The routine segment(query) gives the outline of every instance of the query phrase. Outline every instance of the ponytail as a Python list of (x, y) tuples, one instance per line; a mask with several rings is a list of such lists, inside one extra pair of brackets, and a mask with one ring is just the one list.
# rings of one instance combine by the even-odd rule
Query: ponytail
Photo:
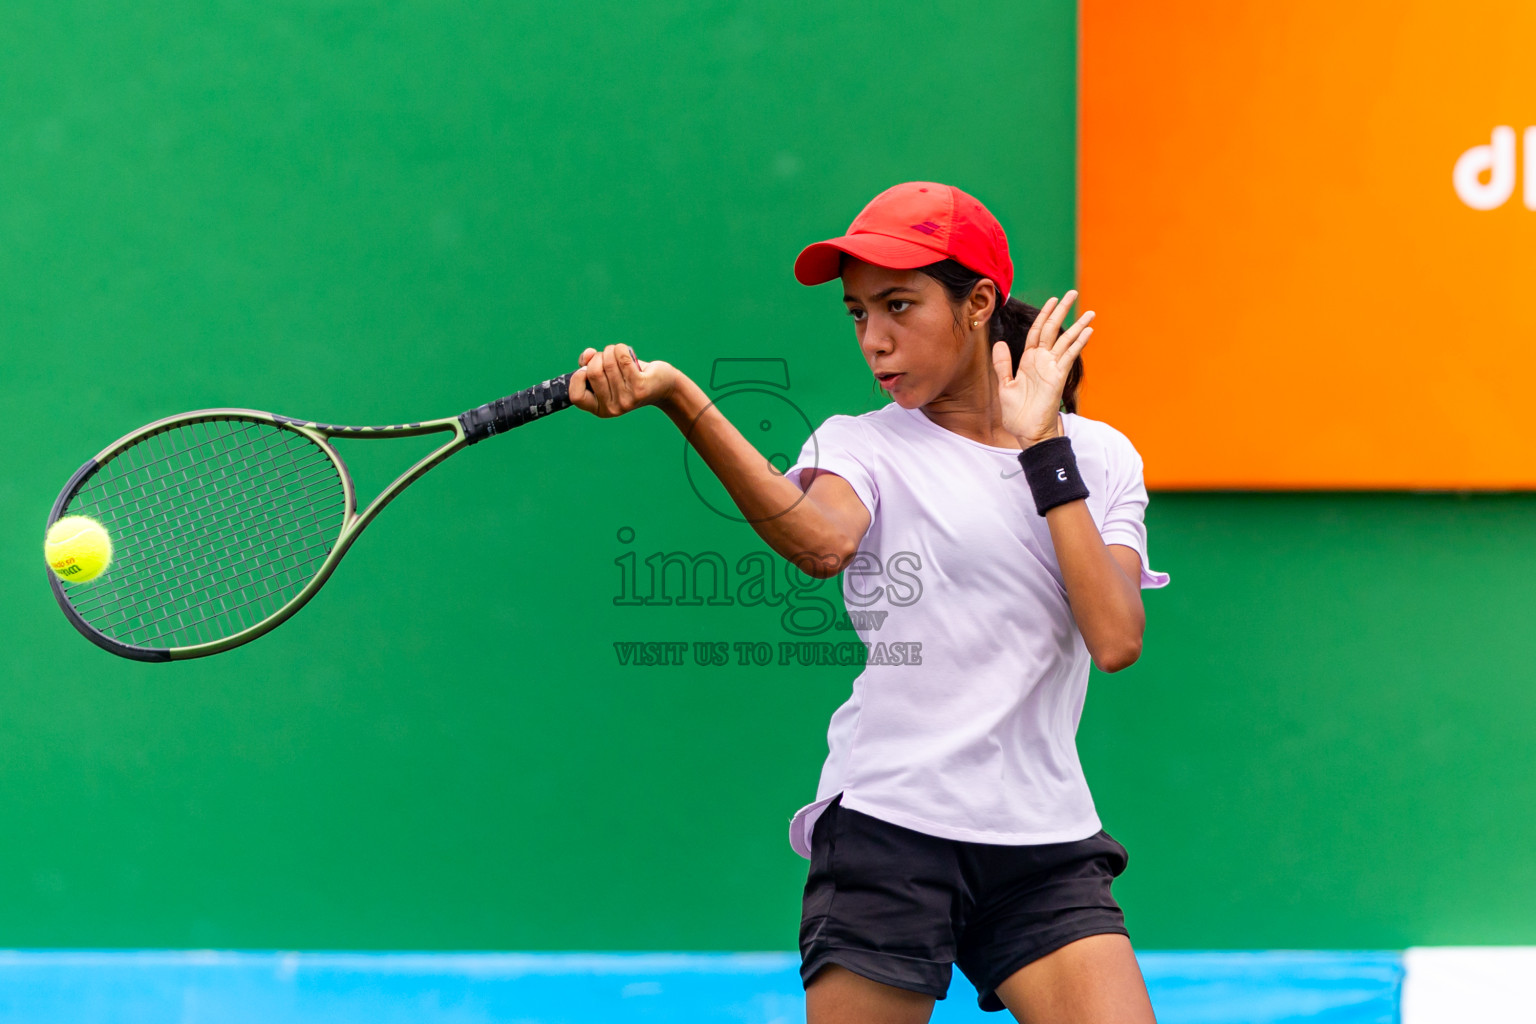
[[(1010, 349), (1012, 370), (1016, 374), (1029, 331), (1041, 310), (1016, 298), (1009, 298), (1005, 303), (997, 303), (987, 325), (989, 342), (1005, 341)], [(966, 299), (982, 277), (954, 260), (947, 259), (918, 269), (940, 283), (946, 290), (952, 302), (958, 304)], [(1063, 389), (1062, 409), (1070, 413), (1077, 412), (1077, 395), (1084, 373), (1082, 357), (1078, 355), (1070, 369)]]

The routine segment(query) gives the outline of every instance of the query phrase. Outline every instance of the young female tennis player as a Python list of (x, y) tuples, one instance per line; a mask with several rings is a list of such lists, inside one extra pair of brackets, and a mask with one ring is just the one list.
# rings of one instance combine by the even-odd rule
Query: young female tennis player
[(1074, 746), (1091, 660), (1106, 672), (1123, 669), (1139, 657), (1145, 619), (1139, 590), (1167, 583), (1148, 566), (1141, 459), (1123, 433), (1074, 412), (1091, 311), (1062, 331), (1074, 291), (1037, 309), (1009, 296), (1013, 268), (1003, 229), (979, 201), (950, 185), (914, 181), (885, 190), (864, 208), (845, 235), (808, 246), (794, 264), (797, 279), (808, 286), (839, 278), (861, 352), (893, 402), (871, 413), (832, 416), (817, 429), (787, 473), (771, 467), (689, 378), (664, 361), (639, 361), (624, 344), (584, 350), (569, 390), (574, 404), (604, 417), (656, 404), (678, 425), (770, 547), (819, 578), (843, 573), (848, 606), (888, 613), (859, 639), (900, 643), (916, 657), (871, 658), (831, 720), (816, 800), (797, 810), (789, 826), (791, 847), (810, 860), (799, 936), (809, 1024), (926, 1023), (956, 964), (978, 990), (979, 1005), (1036, 1024), (1143, 1024), (1154, 1017), (1111, 883), (1127, 866), (1126, 849), (1101, 828)]

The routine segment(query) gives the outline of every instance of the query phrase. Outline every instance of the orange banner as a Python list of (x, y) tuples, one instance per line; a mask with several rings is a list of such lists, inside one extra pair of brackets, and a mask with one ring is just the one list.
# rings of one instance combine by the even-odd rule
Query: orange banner
[(1122, 429), (1145, 456), (1147, 484), (1155, 488), (1386, 488), (1523, 489), (1536, 487), (1536, 9), (1529, 0), (1476, 3), (1171, 2), (1144, 4), (1083, 0), (1081, 8), (1079, 250), (1080, 309), (1098, 311), (1081, 409)]

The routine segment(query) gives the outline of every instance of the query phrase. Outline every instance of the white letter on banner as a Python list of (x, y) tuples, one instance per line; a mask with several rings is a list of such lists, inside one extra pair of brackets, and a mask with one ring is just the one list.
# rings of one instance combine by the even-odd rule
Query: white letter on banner
[[(1471, 208), (1481, 210), (1494, 209), (1508, 200), (1513, 192), (1515, 184), (1515, 151), (1516, 137), (1513, 127), (1497, 126), (1492, 131), (1491, 145), (1479, 145), (1471, 147), (1458, 158), (1453, 171), (1453, 183), (1458, 197)], [(1478, 179), (1485, 170), (1490, 174), (1486, 184)]]
[(1536, 162), (1533, 162), (1533, 154), (1536, 154), (1536, 127), (1526, 127), (1524, 134), (1524, 149), (1525, 175), (1524, 198), (1527, 209), (1536, 210)]

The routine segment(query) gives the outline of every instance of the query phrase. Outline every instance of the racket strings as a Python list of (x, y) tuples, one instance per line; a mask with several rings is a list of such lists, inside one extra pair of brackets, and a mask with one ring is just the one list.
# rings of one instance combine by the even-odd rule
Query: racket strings
[[(193, 629), (220, 616), (229, 616), (251, 605), (268, 600), (270, 594), (258, 591), (251, 597), (237, 605), (225, 605), (219, 597), (218, 607), (211, 610), (209, 614), (187, 622), (181, 620), (181, 616), (208, 606), (216, 601), (212, 597), (185, 612), (172, 613), (150, 623), (141, 624), (137, 629), (142, 630), (174, 617), (179, 621), (172, 627), (142, 636), (135, 642), (142, 646), (150, 645), (164, 637), (180, 630)], [(277, 569), (265, 576), (249, 581), (242, 587), (242, 591), (293, 571), (293, 567)], [(300, 556), (305, 551), (319, 551), (313, 558), (322, 560), (330, 548), (330, 537), (315, 543), (295, 554)], [(286, 602), (279, 602), (262, 613), (255, 621), (259, 621)], [(294, 593), (313, 575), (313, 567), (300, 579)]]
[[(150, 479), (159, 465), (196, 449), (207, 449), (206, 460), (223, 453), (213, 450), (210, 445), (211, 429), (209, 423), (192, 423), (186, 425), (179, 431), (170, 431), (145, 438), (127, 452), (133, 453), (135, 471), (144, 472)], [(229, 423), (234, 428), (218, 437), (233, 441), (242, 440), (236, 447), (242, 447), (264, 439), (270, 440), (273, 435), (260, 429), (261, 423), (237, 421), (238, 425), (229, 421), (215, 421)], [(108, 482), (99, 474), (77, 493), (81, 500), (90, 500), (93, 492), (104, 487)], [(157, 457), (150, 457), (154, 447), (172, 447), (171, 451)]]
[[(105, 611), (110, 602), (120, 603), (129, 595), (128, 586), (135, 585), (142, 589), (143, 585), (155, 572), (155, 563), (146, 560), (141, 568), (124, 576), (115, 592), (101, 592), (99, 600), (93, 601), (88, 597), (75, 603), (76, 610), (97, 609)], [(328, 511), (329, 497), (320, 497), (304, 506), (297, 506), (292, 509), (298, 515), (325, 515)], [(166, 577), (159, 581), (163, 585), (179, 581), (206, 565), (206, 558), (188, 565), (180, 574)], [(251, 551), (256, 556), (265, 553), (288, 538), (292, 530), (285, 533), (273, 535), (263, 540), (261, 548)], [(188, 534), (188, 541), (206, 545), (212, 544), (220, 538), (205, 531), (200, 534)], [(294, 520), (295, 528), (310, 525)]]
[[(211, 492), (206, 495), (202, 507), (191, 503), (176, 511), (166, 499), (173, 486), (166, 486), (153, 493), (143, 495), (131, 506), (119, 496), (113, 512), (125, 521), (139, 523), (138, 528), (131, 528), (117, 539), (121, 545), (131, 545), (138, 541), (152, 542), (156, 536), (162, 534), (165, 526), (198, 513), (209, 527), (217, 525), (232, 529), (238, 528), (238, 522), (227, 518), (212, 519), (209, 514), (213, 512), (215, 497), (224, 492)], [(134, 514), (151, 503), (160, 503), (166, 507), (159, 515), (136, 520)], [(326, 460), (325, 454), (316, 450), (311, 463), (316, 464)], [(221, 515), (227, 508), (227, 498), (221, 498), (218, 503)], [(306, 469), (310, 466), (299, 466), (294, 468)], [(214, 539), (210, 533), (208, 539)]]
[[(111, 626), (120, 626), (132, 611), (131, 605), (125, 611), (123, 602), (143, 592), (149, 584), (165, 589), (196, 583), (207, 593), (221, 582), (213, 575), (218, 565), (200, 556), (181, 573), (150, 580), (147, 574), (142, 574), (140, 579), (132, 581), (138, 587), (135, 591), (117, 596), (115, 606), (104, 602), (90, 610), (99, 610), (104, 617), (125, 612), (125, 617), (105, 624)], [(299, 539), (304, 528), (314, 525), (313, 519), (296, 523), (294, 527), (270, 537), (258, 548), (249, 547), (237, 552), (247, 562), (258, 565), (264, 557), (269, 560), (280, 555), (293, 540)], [(76, 606), (84, 612), (88, 606)]]
[[(153, 448), (161, 446), (163, 434), (148, 438), (120, 454), (117, 461), (131, 460), (132, 465), (117, 467), (120, 475), (117, 479), (99, 481), (100, 472), (73, 501), (96, 503), (115, 495), (119, 510), (126, 506), (125, 488), (131, 487), (135, 476), (141, 474), (145, 487), (158, 482), (159, 490), (145, 490), (134, 498), (138, 504), (145, 505), (156, 500), (164, 493), (186, 483), (185, 474), (216, 458), (228, 459), (248, 447), (255, 454), (266, 452), (285, 438), (279, 435), (287, 432), (258, 429), (262, 424), (244, 422), (238, 430), (223, 434), (207, 428), (205, 424), (192, 424), (185, 428), (187, 433), (206, 435), (202, 440), (157, 458), (151, 458)], [(171, 459), (195, 453), (203, 455), (179, 466), (165, 466)], [(103, 494), (108, 486), (112, 487), (113, 495)], [(314, 453), (324, 459), (324, 453), (315, 448)], [(166, 469), (183, 471), (179, 477)]]
[[(205, 523), (205, 538), (210, 541), (215, 540), (215, 534), (206, 533), (208, 526), (223, 526), (226, 532), (240, 528), (239, 520), (229, 516), (229, 500), (224, 491), (209, 491), (204, 497), (202, 507), (192, 503), (178, 509), (170, 492), (185, 489), (187, 481), (165, 481), (157, 490), (144, 489), (131, 503), (120, 487), (114, 495), (116, 502), (105, 510), (106, 525), (110, 527), (119, 521), (138, 525), (121, 531), (113, 531), (116, 545), (131, 549), (137, 541), (149, 545), (143, 553), (155, 553), (153, 545), (157, 538), (162, 538), (166, 526), (183, 524), (189, 516), (196, 515)], [(137, 574), (127, 574), (117, 579), (118, 588), (155, 568), (154, 560), (143, 560)], [(91, 596), (107, 597), (111, 591), (90, 590), (76, 608), (89, 606)], [(266, 437), (267, 447), (253, 450), (260, 453), (270, 449), (276, 438)], [(181, 537), (184, 543), (196, 539), (196, 534)], [(214, 498), (219, 495), (218, 508), (214, 510)], [(149, 513), (143, 510), (158, 507), (158, 512)], [(322, 460), (325, 454), (316, 451)], [(131, 475), (125, 478), (131, 485)]]
[[(192, 502), (179, 509), (166, 496), (179, 485), (168, 484), (138, 498), (131, 507), (120, 495), (111, 514), (128, 522), (136, 522), (139, 526), (118, 537), (117, 543), (130, 545), (137, 541), (153, 544), (157, 536), (162, 538), (167, 525), (184, 523), (189, 516), (196, 516), (203, 533), (189, 532), (179, 538), (184, 547), (198, 540), (209, 546), (216, 546), (231, 534), (244, 530), (249, 525), (239, 516), (230, 514), (228, 492), (213, 490), (205, 493), (201, 507)], [(91, 591), (76, 604), (77, 608), (90, 606), (90, 596), (100, 595), (103, 600), (119, 595), (124, 586), (153, 571), (157, 564), (152, 560), (144, 560), (139, 569), (118, 579), (118, 595), (108, 591)], [(294, 463), (292, 470), (307, 471), (329, 461), (323, 452), (311, 445), (311, 453), (307, 459)], [(161, 510), (156, 514), (143, 514), (139, 511), (152, 503)], [(272, 449), (270, 442), (265, 449), (252, 449), (256, 453), (264, 454)], [(255, 468), (263, 467), (275, 459), (270, 456)], [(330, 497), (323, 495), (308, 504), (313, 505)]]
[(67, 586), (66, 595), (86, 623), (117, 641), (136, 646), (185, 646), (229, 637), (265, 619), (304, 588), (329, 553), (341, 529), (346, 507), (344, 484), (331, 458), (306, 435), (261, 421), (230, 419), (185, 424), (143, 439), (110, 459), (68, 504), (65, 513), (90, 515), (102, 522), (115, 541), (114, 561), (107, 573), (88, 584)]
[[(176, 476), (154, 488), (155, 472), (164, 473), (172, 457), (193, 447), (187, 443), (168, 453), (161, 450), (166, 442), (151, 439), (117, 460), (121, 480), (114, 492), (116, 500), (102, 509), (106, 523), (133, 522), (131, 516), (149, 502), (155, 502), (162, 512), (173, 508), (171, 491), (185, 504), (180, 515), (145, 516), (142, 520), (153, 529), (117, 530), (119, 540), (140, 567), (138, 571), (122, 573), (114, 582), (113, 590), (88, 590), (76, 608), (90, 614), (94, 606), (105, 609), (143, 598), (152, 585), (163, 588), (177, 581), (178, 574), (164, 570), (165, 545), (155, 543), (154, 533), (175, 525), (182, 529), (184, 543), (213, 540), (210, 531), (187, 530), (189, 516), (216, 512), (226, 517), (233, 510), (228, 500), (187, 501), (186, 480)], [(188, 439), (202, 443), (204, 453), (231, 455), (239, 445), (217, 429), (210, 439), (207, 427), (188, 430)], [(106, 491), (105, 487), (84, 496), (102, 502)], [(278, 438), (272, 436), (255, 448), (268, 450)], [(193, 458), (178, 466), (192, 472)], [(137, 492), (123, 489), (123, 483), (139, 486)], [(241, 432), (249, 443), (251, 431), (248, 427)], [(150, 474), (134, 472), (149, 467)], [(225, 518), (224, 523), (236, 523), (234, 518)], [(109, 629), (114, 623), (108, 619), (104, 623)], [(126, 556), (119, 565), (129, 562)]]
[[(112, 629), (122, 626), (133, 613), (132, 599), (143, 594), (149, 584), (165, 589), (189, 583), (200, 583), (207, 592), (220, 583), (212, 574), (218, 567), (203, 556), (199, 556), (178, 574), (151, 579), (151, 571), (142, 570), (134, 577), (126, 579), (116, 594), (109, 595), (94, 605), (82, 602), (75, 607), (83, 614), (95, 612), (104, 617), (101, 626)], [(247, 561), (255, 564), (265, 557), (269, 559), (282, 551), (283, 546), (296, 539), (295, 535), (316, 524), (316, 519), (296, 520), (291, 528), (264, 539), (260, 547), (247, 546), (237, 552)], [(192, 536), (190, 540), (205, 546), (214, 538)], [(114, 621), (109, 618), (119, 613), (123, 616)], [(326, 509), (321, 509), (317, 514), (323, 515)], [(131, 583), (135, 589), (127, 589)]]
[[(271, 503), (271, 486), (248, 486), (262, 477), (244, 474), (245, 489), (230, 489), (230, 466), (226, 464), (204, 472), (213, 488), (163, 487), (149, 493), (163, 512), (176, 498), (185, 504), (178, 514), (150, 518), (161, 534), (149, 536), (139, 551), (150, 571), (126, 578), (117, 602), (102, 602), (104, 617), (97, 627), (140, 646), (162, 639), (184, 627), (196, 638), (218, 639), (219, 630), (202, 627), (221, 609), (194, 615), (197, 609), (214, 602), (248, 607), (253, 599), (228, 601), (252, 590), (257, 601), (266, 596), (266, 586), (283, 573), (257, 571), (284, 556), (299, 556), (285, 567), (289, 578), (303, 571), (303, 577), (278, 579), (279, 586), (303, 581), (314, 567), (307, 559), (315, 554), (316, 544), (292, 546), (314, 520), (290, 518), (300, 502)], [(280, 448), (269, 444), (255, 446), (279, 456), (304, 448), (308, 443), (292, 434)], [(262, 471), (283, 460), (272, 455), (244, 469)], [(273, 522), (294, 523), (294, 529), (272, 533)], [(241, 537), (262, 536), (262, 544), (241, 543)], [(242, 562), (250, 569), (243, 580), (234, 565)], [(142, 506), (143, 502), (119, 502), (120, 507)], [(309, 463), (316, 466), (325, 456), (319, 452)], [(334, 527), (325, 531), (327, 546)], [(240, 623), (224, 624), (238, 632)], [(223, 529), (209, 529), (210, 519)], [(171, 628), (153, 628), (168, 621)], [(219, 500), (210, 500), (216, 488)], [(288, 468), (303, 469), (302, 462)]]
[[(171, 554), (169, 540), (182, 550), (177, 561), (187, 566), (179, 573), (162, 574), (150, 582), (166, 600), (167, 612), (157, 617), (139, 617), (130, 630), (131, 642), (141, 645), (150, 644), (181, 627), (193, 628), (215, 617), (217, 606), (204, 614), (194, 614), (198, 609), (254, 588), (258, 599), (265, 596), (262, 586), (284, 573), (259, 573), (259, 569), (286, 555), (310, 555), (316, 550), (313, 544), (291, 551), (291, 542), (310, 525), (310, 520), (289, 518), (301, 502), (276, 500), (269, 480), (246, 474), (247, 487), (229, 492), (230, 474), (228, 461), (205, 472), (217, 487), (217, 501), (207, 492), (201, 505), (196, 504), (197, 489), (175, 487), (174, 498), (193, 496), (193, 503), (174, 516), (165, 516), (158, 525), (173, 528), (152, 539), (147, 553), (163, 562)], [(289, 434), (282, 446), (257, 445), (258, 450), (273, 450), (275, 454), (248, 468), (259, 471), (308, 446), (302, 438)], [(126, 613), (104, 623), (107, 629), (124, 630), (132, 616)], [(216, 532), (189, 530), (189, 525), (213, 521), (224, 527)], [(293, 562), (283, 568), (288, 575), (313, 567), (304, 562)], [(236, 558), (249, 570), (243, 580), (231, 562)], [(326, 457), (316, 449), (308, 464), (316, 467)], [(296, 528), (272, 533), (274, 524), (292, 522)], [(296, 462), (285, 469), (294, 474), (306, 467)], [(241, 542), (241, 537), (263, 537), (263, 543)], [(155, 495), (160, 507), (166, 506), (168, 494)], [(232, 603), (244, 608), (253, 602), (249, 599)], [(170, 629), (153, 628), (170, 621)], [(195, 635), (203, 636), (208, 630), (194, 629)], [(296, 581), (284, 578), (279, 586)]]

